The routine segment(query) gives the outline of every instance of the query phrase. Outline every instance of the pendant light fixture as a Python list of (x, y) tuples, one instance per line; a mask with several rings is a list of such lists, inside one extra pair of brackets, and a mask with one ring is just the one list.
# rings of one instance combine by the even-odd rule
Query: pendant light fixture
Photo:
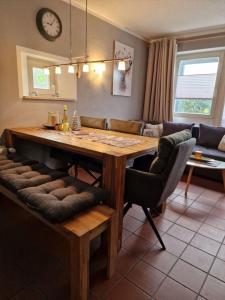
[(60, 66), (56, 66), (55, 69), (55, 74), (59, 75), (63, 72), (62, 71)]
[(81, 69), (83, 73), (88, 73), (90, 70), (90, 65), (94, 64), (93, 70), (98, 74), (102, 74), (106, 69), (106, 63), (113, 63), (118, 62), (118, 70), (122, 72), (126, 70), (126, 61), (130, 60), (130, 57), (126, 57), (96, 60), (88, 60), (88, 7), (88, 0), (85, 0), (85, 47), (84, 56), (74, 57), (75, 62), (73, 62), (72, 49), (72, 5), (71, 0), (69, 0), (69, 52), (70, 50), (69, 57), (69, 63), (55, 64), (44, 67), (44, 73), (47, 75), (51, 74), (49, 68), (54, 67), (55, 69), (55, 74), (60, 75), (62, 72), (61, 66), (67, 66), (68, 73), (73, 74), (75, 73), (75, 66), (76, 68), (76, 74), (77, 78), (81, 78)]
[(75, 73), (75, 69), (73, 65), (72, 64), (72, 5), (71, 0), (69, 0), (69, 25), (70, 23), (69, 30), (69, 41), (70, 57), (69, 55), (70, 61), (70, 65), (68, 67), (68, 73), (74, 74)]
[(83, 69), (82, 69), (84, 73), (88, 73), (89, 71), (89, 65), (87, 63), (87, 56), (88, 58), (87, 51), (87, 39), (88, 27), (87, 16), (88, 18), (87, 9), (87, 0), (86, 0), (85, 11), (85, 60), (86, 60), (84, 64), (83, 65)]

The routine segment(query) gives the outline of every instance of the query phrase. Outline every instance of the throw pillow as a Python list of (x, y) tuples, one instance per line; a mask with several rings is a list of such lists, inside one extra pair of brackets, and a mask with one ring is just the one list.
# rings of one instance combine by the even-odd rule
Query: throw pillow
[(218, 127), (201, 124), (199, 125), (200, 129), (200, 133), (198, 143), (199, 145), (211, 148), (218, 148), (218, 146), (221, 140), (225, 134), (225, 128), (223, 127)]
[(186, 129), (192, 130), (192, 128), (194, 125), (194, 123), (178, 123), (166, 121), (164, 121), (163, 124), (163, 131), (162, 136), (166, 136)]
[(225, 152), (225, 135), (224, 135), (219, 144), (218, 149), (218, 150), (223, 151)]
[(163, 172), (167, 165), (171, 154), (175, 147), (177, 145), (180, 143), (190, 139), (192, 137), (191, 135), (191, 131), (186, 129), (180, 132), (175, 133), (167, 136), (161, 137), (159, 141), (158, 151), (158, 155), (157, 156), (152, 163), (150, 167), (150, 172), (156, 174), (160, 174)]
[(163, 124), (159, 124), (155, 125), (148, 123), (150, 124), (146, 124), (145, 127), (143, 134), (145, 136), (156, 137), (160, 137), (162, 134), (163, 128)]

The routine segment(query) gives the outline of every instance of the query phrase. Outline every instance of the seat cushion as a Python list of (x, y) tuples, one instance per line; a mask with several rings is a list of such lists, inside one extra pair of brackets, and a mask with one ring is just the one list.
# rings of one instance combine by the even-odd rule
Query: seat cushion
[(103, 190), (89, 185), (74, 178), (69, 176), (35, 187), (28, 188), (18, 191), (19, 198), (31, 208), (37, 211), (45, 218), (49, 221), (54, 223), (58, 223), (62, 222), (78, 213), (87, 209), (101, 202), (105, 201), (107, 196), (107, 192)]
[(65, 173), (55, 170), (50, 169), (44, 165), (39, 163), (35, 163), (37, 164), (29, 165), (22, 165), (17, 167), (4, 170), (0, 171), (0, 183), (8, 188), (13, 191), (17, 191), (24, 188), (29, 187), (36, 186), (50, 181), (61, 177), (65, 176)]
[(123, 120), (111, 119), (110, 122), (110, 130), (115, 131), (126, 133), (134, 134), (139, 135), (141, 135), (143, 130), (143, 122), (133, 121), (127, 121)]
[(165, 136), (160, 138), (159, 143), (158, 150), (158, 154), (157, 156), (152, 163), (150, 167), (150, 172), (156, 174), (161, 174), (167, 166), (170, 156), (174, 150), (175, 146), (191, 138), (191, 131), (187, 129), (184, 130), (167, 136)]
[(5, 170), (21, 166), (26, 165), (31, 165), (38, 162), (31, 160), (30, 160), (23, 158), (20, 156), (16, 154), (9, 154), (5, 155), (0, 155), (0, 172), (4, 170)]
[(82, 116), (80, 117), (81, 121), (81, 126), (93, 128), (102, 129), (106, 129), (107, 125), (107, 119), (103, 118), (98, 118), (92, 117)]
[(202, 151), (204, 157), (205, 155), (206, 157), (222, 161), (225, 161), (225, 152), (215, 149), (211, 148), (203, 147), (205, 146), (196, 145), (193, 150), (193, 152), (198, 151)]
[(200, 131), (198, 143), (199, 145), (212, 148), (218, 148), (218, 146), (221, 140), (225, 134), (225, 128), (223, 127), (218, 127), (202, 124), (199, 125)]

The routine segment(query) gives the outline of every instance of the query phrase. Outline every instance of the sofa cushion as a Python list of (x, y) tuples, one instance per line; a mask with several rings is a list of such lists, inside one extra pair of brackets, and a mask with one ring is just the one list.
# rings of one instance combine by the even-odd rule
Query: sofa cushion
[(225, 161), (225, 152), (221, 151), (217, 149), (209, 148), (203, 146), (197, 145), (196, 145), (193, 150), (193, 154), (196, 151), (202, 151), (203, 154), (202, 155), (207, 157), (210, 158), (218, 160)]
[(194, 123), (178, 123), (174, 122), (164, 121), (163, 124), (163, 131), (162, 136), (166, 136), (186, 129), (192, 130), (192, 128), (194, 125)]
[(141, 135), (143, 130), (143, 122), (133, 121), (128, 121), (115, 119), (111, 119), (110, 122), (110, 130), (127, 133)]
[(219, 127), (211, 126), (203, 124), (200, 124), (200, 133), (198, 143), (199, 145), (212, 148), (218, 148), (218, 146), (221, 140), (225, 134), (225, 128), (223, 127)]
[(191, 131), (187, 129), (184, 130), (167, 136), (165, 136), (160, 138), (159, 143), (158, 150), (158, 154), (157, 156), (152, 163), (150, 167), (150, 172), (156, 174), (161, 174), (166, 167), (168, 163), (170, 156), (176, 145), (180, 144), (180, 143), (190, 139), (192, 137), (191, 135)]
[(72, 177), (69, 176), (35, 187), (28, 188), (18, 191), (19, 198), (33, 209), (40, 213), (42, 216), (51, 222), (56, 223), (60, 223), (76, 214), (89, 208), (101, 202), (105, 201), (107, 196), (107, 192), (99, 188), (93, 187)]
[(55, 170), (50, 169), (44, 165), (43, 164), (35, 163), (37, 164), (29, 165), (24, 165), (13, 168), (0, 171), (0, 183), (8, 188), (13, 191), (17, 191), (24, 188), (29, 187), (36, 186), (50, 181), (61, 177), (65, 176), (65, 173)]

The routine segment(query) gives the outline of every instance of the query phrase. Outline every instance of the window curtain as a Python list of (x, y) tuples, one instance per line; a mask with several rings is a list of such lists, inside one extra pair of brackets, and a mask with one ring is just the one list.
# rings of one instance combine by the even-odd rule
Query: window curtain
[(144, 105), (143, 116), (144, 121), (149, 122), (156, 122), (171, 121), (173, 113), (174, 85), (174, 73), (177, 47), (175, 39), (164, 38), (150, 42), (149, 53), (147, 75), (145, 97)]

